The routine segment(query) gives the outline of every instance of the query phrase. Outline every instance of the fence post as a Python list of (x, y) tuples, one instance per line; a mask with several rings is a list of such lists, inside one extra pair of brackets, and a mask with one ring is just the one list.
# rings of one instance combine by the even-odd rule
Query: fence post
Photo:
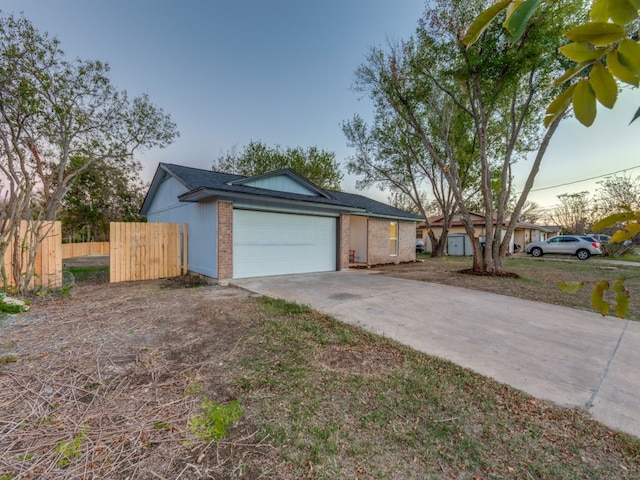
[(184, 222), (183, 226), (182, 235), (181, 264), (181, 274), (185, 276), (188, 272), (188, 224)]

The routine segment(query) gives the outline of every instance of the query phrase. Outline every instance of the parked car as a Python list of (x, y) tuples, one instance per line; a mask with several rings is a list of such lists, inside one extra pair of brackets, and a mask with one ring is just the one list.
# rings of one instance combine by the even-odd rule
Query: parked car
[(607, 244), (610, 242), (611, 236), (603, 234), (590, 234), (589, 236), (593, 237), (593, 238), (601, 244)]
[(526, 245), (525, 252), (535, 257), (539, 257), (545, 254), (558, 254), (575, 255), (581, 260), (585, 260), (589, 258), (593, 255), (601, 255), (603, 252), (601, 246), (597, 240), (591, 236), (569, 235), (557, 235), (545, 241), (533, 242)]

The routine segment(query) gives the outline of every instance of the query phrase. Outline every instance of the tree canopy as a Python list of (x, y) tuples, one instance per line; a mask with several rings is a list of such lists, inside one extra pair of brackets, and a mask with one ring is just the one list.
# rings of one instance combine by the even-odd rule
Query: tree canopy
[[(16, 237), (15, 231), (20, 220), (54, 220), (64, 197), (82, 172), (101, 162), (125, 165), (133, 162), (135, 153), (148, 148), (161, 148), (171, 143), (178, 135), (176, 125), (162, 109), (155, 106), (146, 95), (131, 98), (126, 91), (117, 89), (110, 81), (108, 64), (97, 60), (68, 59), (56, 38), (40, 32), (26, 18), (0, 14), (0, 182), (3, 194), (0, 216), (0, 253), (3, 257), (9, 242)], [(28, 284), (28, 277), (17, 264), (15, 273), (21, 282)], [(36, 251), (37, 242), (30, 251)]]
[[(563, 88), (554, 100), (549, 103), (544, 120), (545, 126), (551, 126), (564, 116), (571, 106), (578, 121), (586, 126), (591, 126), (597, 115), (597, 103), (612, 109), (617, 100), (619, 85), (627, 84), (637, 88), (640, 84), (640, 46), (638, 42), (638, 33), (640, 26), (640, 0), (592, 0), (587, 19), (567, 30), (564, 35), (570, 41), (557, 49), (569, 62), (564, 73), (558, 76), (552, 85)], [(503, 0), (492, 5), (478, 15), (465, 34), (464, 41), (467, 46), (471, 46), (483, 36), (485, 31), (501, 13), (505, 13), (503, 27), (512, 43), (519, 44), (533, 25), (530, 21), (537, 10), (551, 3), (540, 0)], [(611, 240), (612, 244), (629, 241), (629, 247), (640, 239), (640, 212), (634, 210), (626, 204), (619, 204), (617, 212), (596, 223), (592, 229), (598, 230), (623, 224), (623, 228), (616, 231)], [(625, 278), (620, 278), (612, 288), (616, 295), (615, 311), (619, 317), (625, 317), (628, 306), (628, 293), (624, 287)], [(609, 311), (610, 305), (602, 296), (609, 288), (608, 282), (604, 280), (596, 284), (592, 293), (592, 305), (605, 316)], [(568, 293), (584, 286), (582, 282), (571, 282), (562, 286)], [(640, 117), (640, 107), (631, 119), (631, 124)], [(623, 181), (616, 184), (610, 183), (604, 188), (618, 188)], [(559, 46), (559, 41), (549, 51)], [(586, 4), (577, 0), (575, 4)]]
[(233, 148), (214, 160), (212, 168), (216, 171), (248, 176), (254, 176), (289, 167), (321, 188), (333, 190), (340, 190), (340, 183), (343, 177), (338, 163), (335, 158), (335, 153), (314, 147), (309, 147), (305, 149), (301, 147), (290, 147), (284, 148), (278, 145), (270, 147), (259, 141), (251, 141), (238, 152)]
[[(615, 216), (625, 208), (635, 211), (640, 210), (640, 177), (634, 177), (627, 175), (614, 175), (599, 182), (594, 192), (585, 191), (573, 193), (558, 194), (558, 204), (546, 213), (546, 221), (550, 224), (560, 226), (564, 233), (583, 234), (596, 230), (593, 224), (599, 224), (599, 219), (610, 216)], [(617, 230), (614, 225), (609, 227), (605, 233), (612, 234)]]
[[(472, 242), (474, 256), (473, 270), (488, 273), (499, 273), (518, 219), (560, 117), (555, 118), (545, 130), (540, 128), (547, 104), (557, 94), (558, 88), (547, 88), (551, 81), (565, 69), (565, 62), (552, 48), (564, 32), (579, 21), (583, 12), (577, 2), (565, 1), (550, 2), (537, 10), (527, 31), (527, 40), (511, 44), (500, 26), (489, 24), (476, 43), (466, 48), (460, 40), (475, 17), (487, 7), (487, 1), (438, 0), (427, 4), (427, 10), (414, 37), (389, 51), (373, 48), (366, 62), (356, 72), (356, 85), (371, 96), (377, 109), (388, 118), (396, 118), (403, 124), (399, 131), (418, 140), (428, 160), (444, 177), (456, 203), (462, 223)], [(481, 229), (473, 224), (465, 179), (470, 171), (477, 183), (486, 222)], [(522, 192), (514, 203), (511, 168), (515, 162), (526, 160), (533, 157), (529, 174)]]
[[(147, 188), (140, 178), (141, 164), (134, 162), (124, 165), (117, 162), (100, 161), (85, 169), (74, 179), (62, 202), (58, 216), (62, 223), (62, 238), (68, 241), (109, 241), (110, 222), (142, 221), (143, 217), (139, 214)], [(74, 159), (73, 164), (80, 163), (84, 160)]]
[[(590, 126), (596, 118), (597, 102), (607, 108), (613, 108), (617, 100), (619, 83), (638, 87), (640, 83), (640, 46), (638, 42), (638, 29), (640, 25), (640, 0), (593, 0), (587, 20), (566, 30), (565, 35), (569, 42), (559, 46), (558, 51), (570, 61), (564, 73), (555, 79), (554, 86), (562, 85), (566, 87), (548, 106), (544, 122), (547, 126), (556, 118), (563, 115), (566, 109), (572, 104), (575, 116), (584, 126)], [(502, 25), (512, 43), (525, 39), (532, 24), (530, 20), (537, 10), (550, 3), (542, 0), (503, 0), (491, 6), (478, 15), (465, 34), (464, 41), (468, 47), (479, 40), (485, 31), (500, 14), (504, 13), (505, 17)], [(640, 107), (633, 116), (631, 123), (640, 117)]]
[[(344, 122), (342, 127), (349, 146), (355, 148), (355, 154), (348, 159), (347, 168), (349, 172), (358, 176), (356, 188), (365, 188), (375, 185), (383, 189), (388, 189), (396, 200), (400, 198), (410, 200), (406, 208), (425, 218), (432, 249), (432, 255), (437, 257), (444, 255), (448, 230), (455, 208), (455, 200), (440, 169), (432, 161), (419, 139), (408, 130), (401, 117), (397, 116), (389, 104), (382, 85), (376, 84), (381, 72), (386, 67), (376, 62), (377, 56), (371, 55), (366, 65), (361, 66), (357, 73), (361, 88), (369, 88), (372, 96), (376, 97), (376, 113), (374, 123), (370, 128), (359, 115), (355, 115), (352, 120)], [(445, 218), (442, 234), (437, 238), (429, 224), (429, 211), (433, 211), (434, 204), (438, 213)], [(428, 201), (427, 188), (433, 197), (433, 202)]]

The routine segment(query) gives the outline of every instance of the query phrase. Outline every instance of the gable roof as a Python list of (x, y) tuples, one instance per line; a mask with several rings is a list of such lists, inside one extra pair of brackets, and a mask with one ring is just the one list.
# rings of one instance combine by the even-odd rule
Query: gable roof
[(324, 190), (290, 168), (285, 168), (280, 170), (250, 177), (246, 177), (228, 182), (233, 185), (239, 185), (252, 186), (260, 188), (268, 188), (263, 186), (265, 181), (279, 177), (286, 177), (303, 189), (313, 195), (328, 198), (333, 198)]
[[(232, 201), (249, 199), (267, 202), (276, 200), (305, 206), (315, 206), (357, 214), (414, 221), (419, 221), (423, 218), (361, 195), (324, 190), (289, 168), (253, 177), (225, 173), (160, 162), (140, 212), (144, 216), (148, 211), (161, 183), (168, 178), (174, 178), (189, 191), (177, 198), (182, 202), (196, 202), (211, 198), (227, 199)], [(284, 175), (298, 182), (307, 189), (317, 193), (317, 195), (308, 195), (257, 187), (251, 185), (257, 179)]]

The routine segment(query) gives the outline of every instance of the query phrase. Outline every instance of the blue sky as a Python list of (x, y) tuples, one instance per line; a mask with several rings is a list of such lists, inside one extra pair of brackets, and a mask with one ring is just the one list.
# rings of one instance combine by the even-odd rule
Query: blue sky
[[(109, 62), (114, 84), (134, 95), (146, 93), (175, 120), (182, 136), (168, 149), (149, 151), (139, 157), (144, 166), (144, 178), (149, 181), (159, 161), (210, 169), (213, 159), (228, 150), (257, 139), (269, 145), (317, 147), (335, 152), (338, 160), (343, 161), (351, 154), (339, 125), (357, 113), (368, 119), (372, 111), (370, 102), (351, 89), (355, 70), (372, 46), (385, 46), (388, 39), (403, 39), (411, 36), (424, 9), (424, 0), (327, 0), (320, 2), (293, 0), (128, 1), (120, 0), (2, 0), (2, 13), (23, 13), (38, 29), (59, 37), (68, 56)], [(627, 126), (640, 101), (637, 92), (624, 95), (613, 113), (601, 109), (595, 125), (590, 130), (568, 120), (556, 135), (536, 181), (536, 188), (563, 184), (640, 165), (640, 122)], [(551, 206), (559, 193), (595, 189), (595, 180), (532, 193), (531, 199)], [(516, 184), (524, 184), (527, 162), (515, 168)], [(355, 192), (355, 178), (344, 175), (343, 189)], [(383, 201), (387, 196), (375, 188), (363, 193)], [(628, 172), (640, 176), (640, 168)], [(603, 154), (603, 143), (610, 149)]]

